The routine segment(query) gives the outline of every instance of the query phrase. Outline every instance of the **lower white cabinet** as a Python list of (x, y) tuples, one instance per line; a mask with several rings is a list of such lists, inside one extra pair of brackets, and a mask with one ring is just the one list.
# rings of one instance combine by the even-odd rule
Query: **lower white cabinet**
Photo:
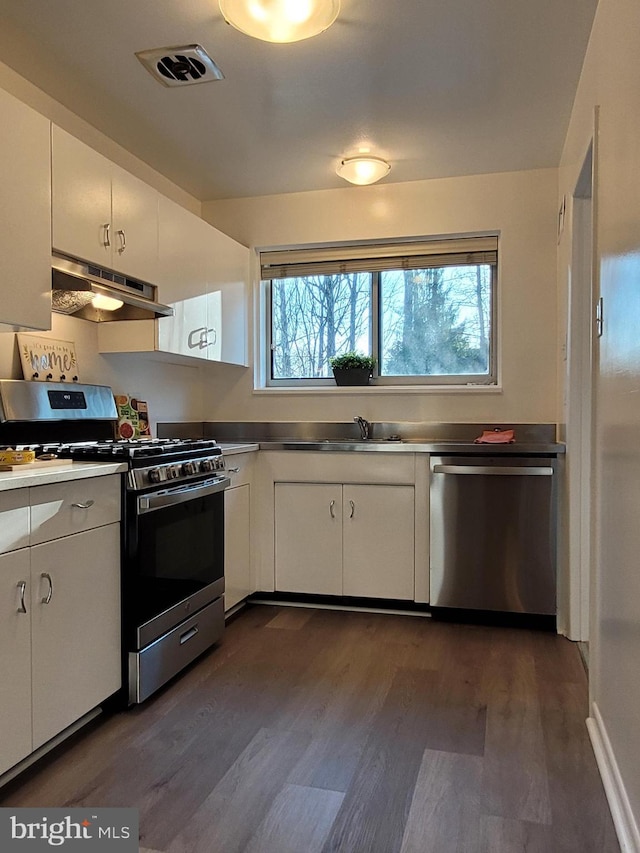
[(412, 600), (414, 596), (414, 518), (414, 487), (405, 485), (377, 485), (301, 483), (275, 483), (275, 590), (301, 593)]
[(121, 687), (120, 618), (120, 564), (119, 475), (9, 491), (0, 495), (0, 523), (12, 523), (14, 536), (0, 536), (0, 576), (0, 703), (2, 722), (0, 741), (0, 775), (85, 715)]
[(120, 525), (116, 523), (35, 546), (31, 550), (31, 593), (33, 750), (42, 745), (119, 689), (121, 682), (120, 635), (120, 588), (118, 571), (120, 548)]
[(31, 652), (30, 603), (28, 599), (30, 580), (30, 556), (28, 548), (0, 555), (0, 703), (2, 722), (0, 738), (0, 774), (24, 758), (32, 751), (31, 706)]
[(229, 610), (248, 596), (251, 592), (250, 486), (247, 484), (227, 489), (225, 493), (225, 610)]
[(226, 473), (231, 481), (231, 486), (225, 490), (225, 611), (229, 610), (253, 592), (252, 571), (252, 546), (251, 517), (252, 482), (255, 454), (251, 452), (233, 454), (225, 454)]

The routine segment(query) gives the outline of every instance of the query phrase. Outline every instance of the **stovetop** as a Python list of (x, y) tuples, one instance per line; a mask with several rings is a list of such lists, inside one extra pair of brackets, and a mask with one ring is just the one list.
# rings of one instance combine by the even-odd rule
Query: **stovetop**
[(223, 475), (225, 466), (221, 447), (212, 439), (141, 439), (134, 440), (113, 440), (64, 443), (58, 442), (24, 445), (15, 445), (16, 449), (32, 449), (39, 456), (51, 454), (61, 458), (80, 462), (120, 461), (128, 464), (127, 489), (134, 491), (155, 488), (159, 485), (176, 486), (185, 481), (191, 482), (216, 475)]
[(152, 461), (180, 461), (202, 456), (217, 456), (223, 452), (214, 440), (206, 439), (140, 439), (134, 440), (117, 440), (74, 442), (58, 442), (24, 445), (19, 445), (19, 449), (31, 449), (36, 451), (37, 455), (52, 453), (62, 458), (69, 458), (80, 461), (119, 461), (128, 462), (132, 468), (147, 465)]

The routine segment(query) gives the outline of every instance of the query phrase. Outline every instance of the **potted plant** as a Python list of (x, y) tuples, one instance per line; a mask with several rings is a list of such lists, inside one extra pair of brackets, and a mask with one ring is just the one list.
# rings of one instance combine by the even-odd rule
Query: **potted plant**
[(332, 368), (335, 380), (337, 385), (342, 386), (368, 385), (376, 362), (374, 357), (364, 355), (354, 352), (349, 352), (344, 354), (331, 357), (329, 361)]

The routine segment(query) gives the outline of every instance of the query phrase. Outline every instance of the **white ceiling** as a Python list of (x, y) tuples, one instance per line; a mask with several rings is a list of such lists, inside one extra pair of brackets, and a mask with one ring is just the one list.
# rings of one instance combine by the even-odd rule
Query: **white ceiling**
[[(224, 23), (215, 0), (0, 0), (0, 59), (200, 200), (344, 187), (344, 182), (334, 174), (338, 161), (364, 145), (393, 164), (389, 182), (557, 166), (597, 0), (344, 0), (338, 22), (318, 37), (289, 45), (272, 45), (249, 38)], [(167, 89), (156, 82), (133, 55), (136, 50), (194, 43), (202, 44), (226, 75), (224, 81)]]

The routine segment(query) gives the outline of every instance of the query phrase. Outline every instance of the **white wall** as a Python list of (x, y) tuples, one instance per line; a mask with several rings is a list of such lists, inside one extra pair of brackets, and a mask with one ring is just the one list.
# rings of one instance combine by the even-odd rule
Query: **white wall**
[(541, 170), (372, 186), (203, 203), (203, 217), (239, 241), (252, 247), (286, 246), (390, 238), (486, 232), (500, 233), (499, 288), (499, 331), (502, 392), (394, 394), (371, 391), (357, 395), (253, 393), (253, 374), (219, 367), (208, 368), (204, 410), (208, 418), (224, 420), (351, 420), (355, 413), (377, 421), (419, 421), (556, 422), (556, 211), (557, 171)]
[[(600, 0), (569, 128), (560, 171), (560, 197), (571, 198), (592, 133), (594, 108), (599, 107), (595, 188), (596, 232), (596, 275), (604, 302), (604, 333), (601, 339), (596, 370), (595, 504), (596, 562), (590, 645), (590, 666), (593, 721), (590, 725), (597, 751), (601, 750), (605, 784), (609, 785), (614, 814), (624, 850), (640, 850), (640, 679), (637, 672), (640, 652), (640, 403), (640, 117), (637, 100), (640, 89), (640, 62), (639, 58), (640, 6), (636, 0)], [(560, 314), (565, 314), (571, 278), (570, 244), (572, 235), (569, 221), (559, 254)]]
[[(80, 382), (111, 385), (115, 393), (129, 394), (148, 402), (153, 434), (157, 421), (201, 421), (203, 417), (201, 367), (196, 368), (162, 362), (155, 356), (117, 354), (101, 355), (97, 348), (97, 323), (57, 314), (52, 314), (52, 332), (38, 333), (40, 337), (75, 342)], [(15, 333), (0, 333), (0, 378), (22, 379), (22, 373)]]

